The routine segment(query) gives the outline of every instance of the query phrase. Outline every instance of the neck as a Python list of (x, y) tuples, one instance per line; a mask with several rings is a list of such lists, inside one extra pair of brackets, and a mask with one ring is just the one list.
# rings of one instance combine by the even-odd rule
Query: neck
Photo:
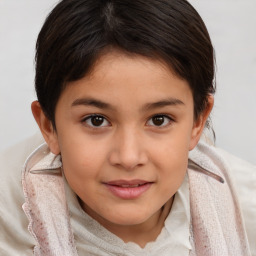
[(147, 243), (155, 241), (160, 233), (161, 233), (163, 226), (164, 228), (164, 223), (170, 211), (172, 205), (173, 199), (172, 197), (167, 203), (146, 222), (141, 224), (136, 225), (127, 227), (125, 230), (124, 227), (122, 227), (112, 228), (111, 232), (120, 237), (125, 243), (132, 242), (138, 244), (141, 248), (145, 247)]
[[(104, 219), (100, 218), (93, 218), (97, 221), (104, 227), (112, 233), (122, 239), (125, 243), (132, 242), (138, 244), (141, 248), (145, 247), (147, 243), (155, 241), (160, 233), (164, 225), (164, 223), (171, 209), (174, 196), (168, 202), (145, 222), (140, 224), (126, 226), (108, 222)], [(89, 210), (83, 207), (87, 214), (91, 215)]]

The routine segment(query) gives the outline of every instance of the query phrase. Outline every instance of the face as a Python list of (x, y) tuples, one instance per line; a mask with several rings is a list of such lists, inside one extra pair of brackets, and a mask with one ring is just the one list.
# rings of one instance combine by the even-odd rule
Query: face
[(171, 199), (182, 183), (187, 169), (188, 153), (197, 143), (204, 122), (194, 122), (193, 113), (193, 100), (192, 93), (187, 82), (179, 78), (164, 64), (156, 60), (152, 60), (139, 56), (129, 56), (116, 52), (112, 52), (100, 58), (89, 75), (78, 81), (68, 84), (61, 96), (56, 107), (56, 130), (48, 144), (53, 152), (62, 154), (63, 168), (68, 183), (81, 200), (85, 211), (104, 226), (115, 225), (137, 225), (145, 223), (158, 213), (163, 205)]

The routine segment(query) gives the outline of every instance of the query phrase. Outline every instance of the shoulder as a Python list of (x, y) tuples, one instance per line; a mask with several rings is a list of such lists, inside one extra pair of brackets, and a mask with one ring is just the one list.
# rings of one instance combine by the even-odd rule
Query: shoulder
[[(228, 166), (231, 175), (237, 191), (243, 211), (247, 211), (248, 207), (254, 210), (255, 218), (255, 224), (254, 226), (256, 231), (256, 166), (246, 161), (234, 156), (220, 148), (215, 148), (218, 153), (225, 161)], [(255, 235), (256, 238), (256, 232)]]
[(240, 203), (240, 205), (244, 219), (246, 229), (250, 246), (251, 248), (252, 255), (256, 255), (256, 241), (255, 243), (256, 235), (256, 166), (246, 161), (234, 156), (220, 148), (215, 148), (219, 155), (224, 158), (225, 161), (229, 168), (237, 193)]
[(21, 181), (21, 177), (22, 169), (27, 158), (36, 147), (43, 142), (41, 135), (37, 134), (16, 145), (11, 147), (0, 153), (0, 173), (1, 177), (0, 182), (0, 227), (1, 225), (0, 244), (1, 252), (5, 255), (15, 255), (19, 250), (19, 255), (30, 255), (27, 249), (32, 246), (33, 240), (27, 229), (28, 225), (28, 221), (22, 209), (22, 206), (24, 202), (24, 196)]
[(219, 165), (219, 168), (224, 168), (232, 182), (234, 188), (237, 196), (244, 221), (245, 227), (249, 242), (252, 255), (256, 255), (256, 245), (255, 241), (256, 235), (256, 166), (229, 153), (224, 150), (214, 146), (213, 144), (210, 144), (204, 140), (199, 142), (198, 146), (191, 152), (190, 156), (193, 160), (198, 154), (204, 163), (211, 162), (216, 165)]

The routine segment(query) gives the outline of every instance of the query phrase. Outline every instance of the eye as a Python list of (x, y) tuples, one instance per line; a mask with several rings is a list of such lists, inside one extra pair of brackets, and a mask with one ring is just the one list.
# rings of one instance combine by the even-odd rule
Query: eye
[(174, 121), (169, 116), (163, 115), (156, 115), (154, 116), (147, 121), (147, 125), (152, 126), (160, 127), (164, 127), (169, 125), (171, 121)]
[(96, 127), (105, 127), (110, 126), (110, 124), (104, 116), (100, 115), (93, 114), (95, 115), (91, 115), (86, 117), (82, 120), (82, 123), (85, 123), (87, 126), (95, 128)]

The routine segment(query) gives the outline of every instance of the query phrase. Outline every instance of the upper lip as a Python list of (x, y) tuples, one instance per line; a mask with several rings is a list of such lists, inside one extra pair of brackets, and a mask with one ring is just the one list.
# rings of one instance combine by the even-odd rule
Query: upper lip
[(144, 180), (136, 179), (132, 180), (116, 180), (105, 182), (103, 183), (105, 184), (115, 186), (126, 186), (141, 185), (148, 183), (152, 183), (152, 182)]

